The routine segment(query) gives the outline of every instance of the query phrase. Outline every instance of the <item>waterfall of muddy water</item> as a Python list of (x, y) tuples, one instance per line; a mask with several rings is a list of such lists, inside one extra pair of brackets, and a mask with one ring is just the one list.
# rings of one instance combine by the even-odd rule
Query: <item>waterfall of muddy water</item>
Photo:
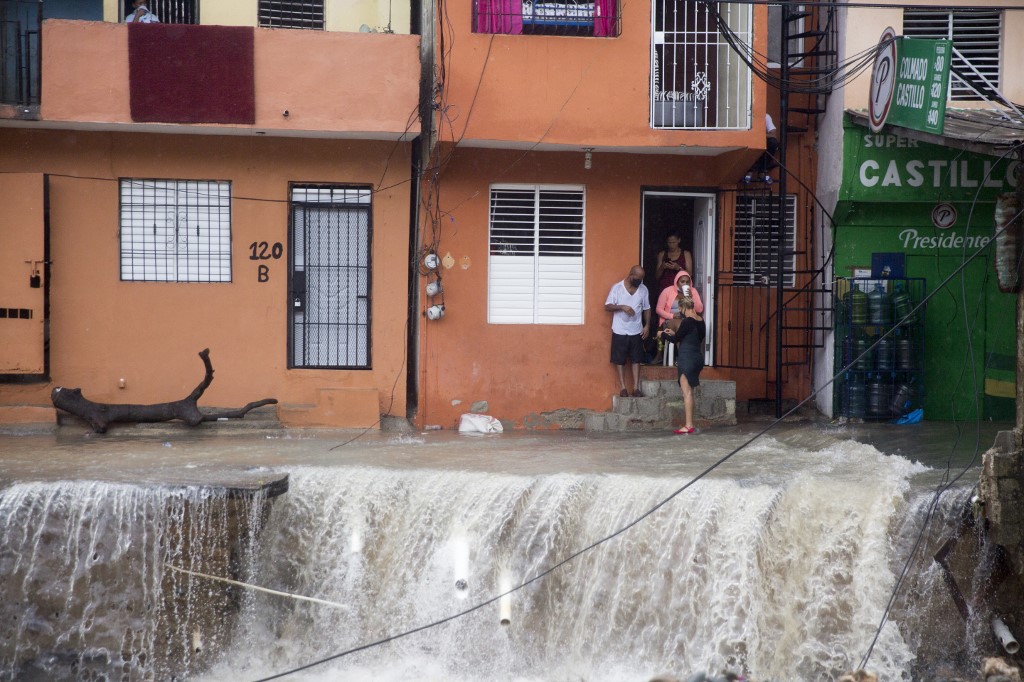
[(201, 489), (173, 490), (94, 482), (60, 482), (52, 483), (18, 483), (0, 491), (0, 680), (167, 680), (188, 675), (208, 665), (210, 657), (227, 645), (238, 606), (237, 591), (166, 569), (165, 562), (216, 575), (239, 575), (249, 561), (249, 549), (264, 516), (264, 501), (258, 492), (245, 499), (229, 499), (223, 494)]
[[(372, 435), (335, 452), (317, 435), (157, 441), (3, 442), (6, 488), (0, 487), (0, 680), (254, 680), (451, 615), (523, 581), (633, 520), (747, 438), (725, 428), (700, 438), (666, 438), (663, 434), (591, 439), (581, 434), (484, 437)], [(293, 675), (294, 680), (609, 682), (727, 668), (776, 682), (821, 682), (856, 667), (872, 639), (942, 471), (843, 438), (843, 434), (805, 427), (788, 435), (762, 439), (630, 530), (512, 595), (508, 625), (502, 625), (497, 602), (442, 625)], [(985, 641), (961, 622), (932, 556), (955, 526), (977, 470), (945, 496), (905, 588), (878, 640), (869, 667), (884, 680), (933, 680), (949, 670), (969, 678)], [(273, 500), (231, 500), (208, 491), (161, 488), (158, 480), (216, 476), (250, 467), (290, 474), (289, 491)], [(242, 589), (165, 569), (164, 563), (336, 603), (332, 606)], [(69, 469), (84, 477), (106, 471), (151, 485), (60, 481)]]
[[(667, 671), (684, 678), (694, 670), (742, 669), (760, 680), (829, 681), (855, 666), (866, 651), (930, 497), (931, 486), (911, 481), (929, 477), (924, 467), (855, 443), (836, 444), (818, 452), (796, 452), (768, 438), (748, 453), (761, 467), (706, 478), (633, 529), (513, 595), (510, 625), (500, 625), (498, 603), (427, 631), (294, 675), (300, 680), (481, 680), (592, 681), (644, 680)], [(290, 494), (278, 501), (254, 559), (253, 578), (261, 584), (339, 603), (338, 609), (251, 593), (245, 596), (241, 623), (228, 651), (203, 680), (251, 679), (281, 671), (439, 619), (499, 593), (503, 579), (516, 584), (629, 522), (680, 486), (688, 477), (564, 474), (528, 476), (470, 472), (357, 467), (292, 469)], [(964, 632), (929, 554), (908, 590), (925, 596), (884, 627), (869, 666), (885, 681), (925, 679), (913, 673), (927, 622), (939, 616), (961, 641)], [(936, 527), (948, 526), (966, 490), (950, 492)], [(469, 545), (466, 591), (458, 589), (460, 551)]]

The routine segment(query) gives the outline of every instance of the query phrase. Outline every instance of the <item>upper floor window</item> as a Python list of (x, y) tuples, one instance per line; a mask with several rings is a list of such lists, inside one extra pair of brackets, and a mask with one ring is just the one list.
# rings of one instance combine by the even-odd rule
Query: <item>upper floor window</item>
[(1002, 17), (1002, 11), (979, 11), (968, 9), (959, 9), (954, 11), (906, 7), (903, 14), (903, 35), (912, 38), (941, 39), (952, 40), (954, 49), (963, 57), (954, 54), (951, 64), (951, 75), (949, 93), (949, 100), (977, 100), (994, 97), (1000, 81), (1000, 41)]
[(230, 182), (220, 181), (121, 179), (120, 184), (120, 259), (121, 281), (200, 282), (231, 282), (231, 235)]
[[(199, 24), (198, 0), (147, 0), (146, 6), (152, 14), (156, 16), (161, 23), (180, 24)], [(122, 17), (126, 17), (134, 11), (132, 0), (122, 0)]]
[(488, 286), (488, 322), (494, 324), (583, 324), (583, 312), (585, 211), (585, 191), (579, 186), (494, 185), (490, 192)]
[(751, 124), (751, 69), (735, 56), (732, 44), (750, 45), (753, 39), (751, 6), (740, 3), (707, 3), (694, 0), (652, 0), (650, 125), (654, 128), (681, 129), (703, 128), (718, 129), (749, 129)]
[(325, 25), (324, 16), (324, 0), (259, 0), (258, 9), (258, 18), (259, 26), (273, 28), (295, 28), (323, 30)]
[(473, 0), (473, 28), (475, 33), (508, 34), (528, 34), (615, 37), (620, 33), (620, 16), (618, 0), (563, 0), (556, 2), (548, 2), (540, 0)]
[[(736, 202), (733, 253), (734, 283), (756, 286), (774, 286), (778, 279), (778, 257), (779, 241), (778, 237), (779, 197), (774, 195), (739, 194)], [(786, 230), (783, 247), (785, 253), (783, 261), (785, 287), (795, 287), (795, 281), (796, 195), (788, 194), (786, 204)]]

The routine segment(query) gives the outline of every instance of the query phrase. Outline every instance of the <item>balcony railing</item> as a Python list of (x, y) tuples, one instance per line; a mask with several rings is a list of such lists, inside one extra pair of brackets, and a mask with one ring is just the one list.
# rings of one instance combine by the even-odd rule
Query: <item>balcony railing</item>
[(473, 0), (473, 31), (477, 33), (502, 34), (617, 37), (621, 30), (621, 20), (618, 0), (558, 0), (549, 2), (542, 0)]
[[(752, 9), (750, 4), (730, 3), (705, 3), (694, 0), (653, 0), (652, 19), (650, 126), (659, 129), (749, 129), (751, 124), (751, 70), (737, 49), (749, 58), (752, 36)], [(728, 38), (719, 28), (728, 29)]]
[(42, 2), (38, 0), (0, 0), (0, 104), (23, 106), (37, 106), (40, 101), (40, 29), (42, 18)]

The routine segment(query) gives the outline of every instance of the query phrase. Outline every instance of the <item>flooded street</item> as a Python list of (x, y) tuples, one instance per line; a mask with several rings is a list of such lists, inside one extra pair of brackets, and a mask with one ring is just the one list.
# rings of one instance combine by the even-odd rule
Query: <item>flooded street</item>
[[(470, 611), (445, 623), (288, 676), (306, 680), (647, 680), (657, 674), (732, 669), (762, 680), (829, 680), (856, 666), (871, 645), (896, 581), (923, 524), (936, 486), (980, 456), (969, 472), (942, 497), (911, 573), (873, 650), (868, 666), (884, 680), (926, 679), (937, 670), (975, 670), (976, 635), (957, 615), (931, 556), (954, 527), (977, 479), (981, 453), (991, 445), (999, 424), (958, 431), (950, 424), (836, 426), (808, 421), (786, 423), (742, 450), (697, 483), (691, 481), (770, 423), (753, 421), (689, 436), (655, 433), (590, 436), (581, 432), (510, 433), (477, 437), (449, 432), (381, 433), (340, 432), (264, 430), (219, 435), (215, 426), (192, 431), (173, 427), (97, 436), (65, 427), (57, 434), (1, 436), (0, 544), (0, 679), (261, 679)], [(281, 473), (288, 475), (288, 491), (270, 500), (261, 492), (230, 500), (225, 489), (252, 488)], [(217, 576), (318, 600), (304, 601), (217, 581)], [(526, 582), (504, 605), (492, 598)]]

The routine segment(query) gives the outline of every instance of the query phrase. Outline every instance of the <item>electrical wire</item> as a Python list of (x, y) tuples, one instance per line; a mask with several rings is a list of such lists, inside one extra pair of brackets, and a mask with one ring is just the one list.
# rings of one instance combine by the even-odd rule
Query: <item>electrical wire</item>
[[(879, 342), (895, 331), (898, 324), (879, 336), (875, 342), (835, 374), (822, 386), (815, 390), (789, 410), (725, 455), (721, 457), (683, 485), (628, 523), (611, 533), (570, 554), (546, 569), (504, 592), (443, 618), (317, 660), (270, 676), (260, 678), (254, 682), (267, 682), (309, 669), (337, 659), (409, 636), (446, 623), (479, 610), (538, 581), (582, 555), (615, 538), (639, 524), (695, 484), (795, 413), (825, 389), (845, 374), (862, 358), (872, 352)], [(900, 323), (911, 317), (987, 248), (987, 244), (977, 249), (966, 259), (932, 291), (928, 294), (901, 319)], [(944, 487), (943, 491), (961, 478), (962, 474)], [(893, 599), (885, 612), (887, 617)], [(865, 665), (871, 651), (864, 659)], [(1013, 219), (1020, 218), (1023, 211)], [(1005, 230), (1005, 225), (996, 235)], [(921, 538), (919, 533), (918, 544)]]
[[(977, 249), (968, 258), (965, 238), (964, 257), (959, 267), (943, 280), (937, 289), (924, 300), (929, 299), (959, 274), (961, 278), (961, 286), (967, 342), (967, 357), (974, 382), (973, 396), (975, 405), (976, 438), (973, 457), (951, 481), (946, 482), (950, 472), (953, 454), (961, 436), (959, 424), (954, 420), (956, 435), (946, 469), (927, 510), (921, 529), (897, 579), (872, 640), (859, 665), (860, 669), (865, 669), (882, 630), (895, 603), (900, 590), (920, 547), (942, 495), (948, 490), (974, 466), (980, 450), (980, 430), (981, 408), (979, 401), (976, 364), (973, 349), (973, 338), (968, 320), (964, 269), (987, 248), (988, 244)], [(966, 223), (966, 230), (970, 229), (970, 219), (979, 200), (981, 189), (986, 185), (983, 180), (976, 191)], [(1020, 218), (1024, 211), (1021, 211), (994, 234), (993, 240), (1005, 231), (1009, 225)], [(912, 316), (922, 306), (923, 301), (902, 319)], [(870, 353), (878, 341), (856, 359)], [(898, 327), (894, 325), (893, 329), (879, 337), (879, 341)], [(1003, 154), (1000, 160), (1004, 160), (1015, 148)], [(951, 400), (955, 400), (957, 392), (954, 388)], [(964, 367), (957, 383), (958, 387), (963, 376)], [(979, 296), (984, 296), (984, 287), (981, 287)], [(991, 168), (985, 178), (986, 181), (992, 172)], [(975, 305), (976, 311), (981, 306)]]

